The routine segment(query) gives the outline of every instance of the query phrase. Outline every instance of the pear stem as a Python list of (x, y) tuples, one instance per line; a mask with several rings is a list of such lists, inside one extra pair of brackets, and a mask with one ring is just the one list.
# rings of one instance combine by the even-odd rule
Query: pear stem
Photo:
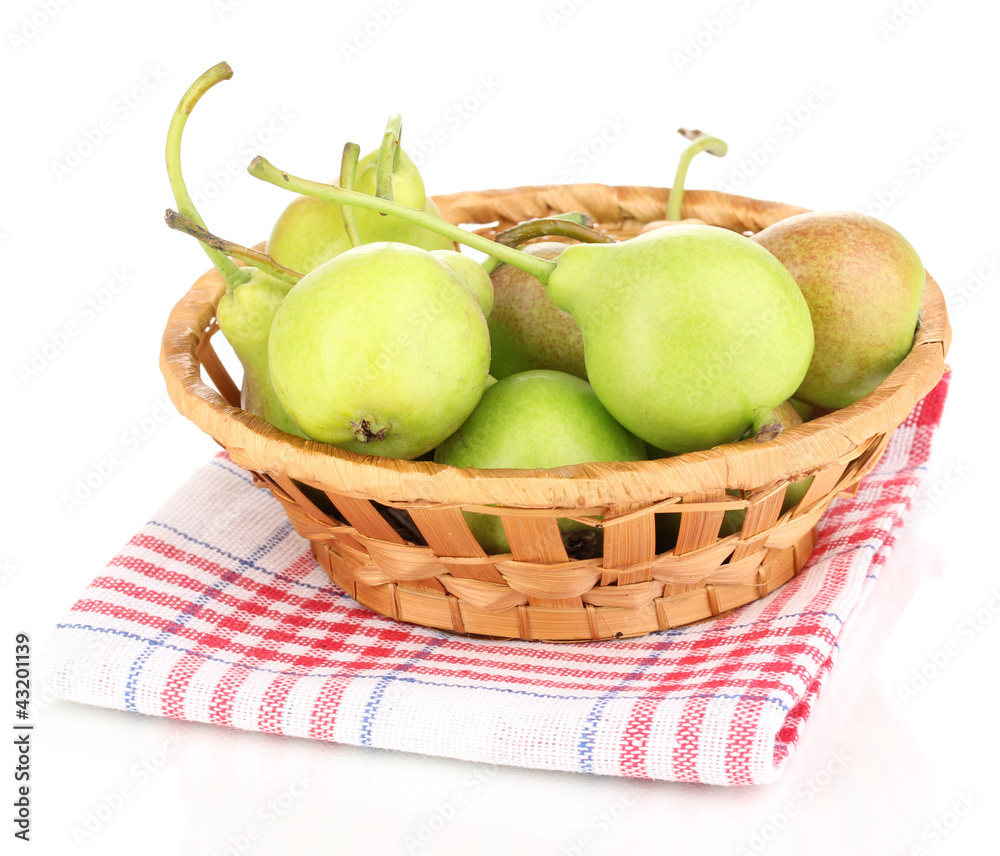
[(727, 144), (719, 138), (711, 136), (697, 130), (682, 129), (677, 130), (682, 135), (694, 142), (682, 152), (668, 199), (666, 214), (666, 219), (670, 221), (676, 221), (681, 219), (681, 208), (687, 171), (692, 159), (700, 152), (706, 150), (710, 153), (719, 157), (725, 156), (729, 150)]
[[(181, 140), (188, 116), (204, 94), (216, 84), (232, 77), (233, 73), (229, 65), (223, 62), (214, 66), (199, 77), (184, 94), (173, 115), (168, 130), (166, 148), (166, 161), (168, 176), (177, 207), (181, 214), (203, 228), (204, 224), (186, 188), (181, 167)], [(229, 291), (249, 279), (249, 272), (241, 269), (222, 252), (202, 241), (202, 246), (212, 263), (225, 280)]]
[(344, 205), (350, 205), (397, 216), (404, 220), (468, 246), (525, 271), (545, 284), (556, 267), (556, 262), (538, 258), (453, 225), (422, 210), (380, 198), (297, 177), (276, 168), (261, 156), (256, 156), (247, 169), (256, 178), (302, 195), (328, 200)]
[(754, 410), (754, 418), (751, 433), (757, 443), (769, 442), (779, 436), (783, 430), (783, 426), (774, 409), (762, 407)]
[[(506, 246), (517, 247), (535, 238), (550, 236), (566, 237), (586, 243), (616, 243), (615, 239), (590, 227), (594, 219), (584, 212), (570, 212), (546, 218), (538, 218), (523, 222), (499, 233), (494, 237), (497, 243)], [(491, 274), (502, 262), (497, 258), (490, 256), (481, 263), (487, 274)]]
[(535, 238), (550, 236), (561, 236), (587, 243), (616, 243), (615, 239), (578, 221), (587, 215), (574, 213), (557, 217), (541, 218), (526, 221), (497, 234), (496, 242), (506, 246), (515, 247)]
[(218, 250), (228, 257), (238, 259), (289, 285), (295, 285), (304, 275), (288, 268), (274, 261), (269, 255), (219, 237), (215, 235), (189, 218), (177, 212), (167, 209), (164, 219), (170, 228), (194, 237), (202, 243)]
[[(360, 148), (358, 144), (349, 141), (344, 147), (341, 167), (340, 186), (345, 189), (353, 191), (360, 152)], [(341, 209), (344, 226), (353, 248), (360, 245), (361, 241), (357, 230), (353, 207), (341, 205)]]
[[(400, 114), (396, 113), (391, 115), (388, 120), (376, 164), (376, 196), (390, 201), (394, 201), (393, 190), (393, 173), (397, 151), (400, 143), (402, 119)], [(386, 216), (383, 211), (381, 216)]]

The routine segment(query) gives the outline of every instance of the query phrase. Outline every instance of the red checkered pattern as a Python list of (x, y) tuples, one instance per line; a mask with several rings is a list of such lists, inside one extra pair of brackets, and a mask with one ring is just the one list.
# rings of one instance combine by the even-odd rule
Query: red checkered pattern
[(630, 640), (575, 644), (479, 641), (376, 617), (330, 584), (276, 501), (222, 454), (198, 470), (108, 565), (56, 629), (44, 658), (46, 679), (66, 699), (119, 709), (264, 732), (518, 766), (655, 779), (735, 785), (773, 781), (789, 756), (828, 673), (844, 626), (880, 572), (918, 489), (947, 391), (948, 375), (895, 433), (878, 468), (865, 479), (855, 497), (839, 499), (821, 521), (821, 540), (805, 571), (770, 596), (713, 621)]

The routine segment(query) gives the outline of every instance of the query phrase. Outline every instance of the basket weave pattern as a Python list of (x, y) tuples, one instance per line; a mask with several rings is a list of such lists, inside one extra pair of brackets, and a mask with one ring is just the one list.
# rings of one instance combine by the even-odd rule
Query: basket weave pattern
[[(256, 483), (271, 490), (332, 581), (365, 606), (396, 619), (464, 634), (558, 641), (610, 639), (664, 630), (719, 615), (769, 593), (801, 571), (814, 547), (817, 521), (837, 495), (852, 489), (877, 464), (891, 434), (942, 375), (950, 332), (941, 291), (928, 275), (922, 323), (910, 355), (873, 393), (854, 405), (789, 430), (764, 445), (749, 441), (656, 461), (576, 465), (549, 470), (463, 470), (425, 462), (370, 458), (285, 434), (239, 408), (239, 391), (212, 346), (215, 307), (225, 288), (221, 279), (213, 271), (200, 278), (172, 312), (163, 339), (160, 365), (177, 409), (226, 448), (234, 462), (253, 473)], [(669, 191), (661, 188), (563, 185), (462, 193), (434, 198), (444, 218), (490, 234), (524, 220), (574, 210), (587, 211), (602, 229), (623, 239), (637, 234), (643, 223), (662, 218)], [(806, 209), (707, 191), (687, 191), (683, 215), (737, 231), (755, 231)], [(567, 552), (556, 519), (571, 518), (603, 530), (603, 554), (595, 558), (573, 559)], [(500, 515), (512, 553), (488, 557), (466, 526), (462, 511)], [(675, 547), (656, 553), (657, 518), (679, 514)], [(786, 486), (810, 475), (814, 480), (799, 505), (781, 513)], [(719, 536), (726, 510), (747, 509), (741, 532)]]

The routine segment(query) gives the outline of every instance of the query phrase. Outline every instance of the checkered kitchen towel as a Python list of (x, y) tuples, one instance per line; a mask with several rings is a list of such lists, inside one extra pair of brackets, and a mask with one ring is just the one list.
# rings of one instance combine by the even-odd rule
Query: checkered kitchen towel
[(574, 644), (480, 641), (384, 619), (359, 606), (329, 582), (273, 498), (222, 454), (198, 470), (104, 569), (55, 630), (45, 656), (47, 681), (66, 699), (119, 709), (271, 733), (525, 767), (730, 785), (764, 783), (778, 777), (829, 671), (843, 626), (878, 576), (919, 487), (947, 390), (948, 375), (895, 433), (882, 460), (854, 497), (839, 499), (821, 521), (821, 540), (806, 571), (769, 596), (718, 619), (630, 640)]

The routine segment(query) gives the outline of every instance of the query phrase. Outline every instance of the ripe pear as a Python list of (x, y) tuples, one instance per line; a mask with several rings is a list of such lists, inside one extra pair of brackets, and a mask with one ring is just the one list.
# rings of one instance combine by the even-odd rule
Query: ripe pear
[[(374, 211), (357, 209), (355, 215), (359, 236), (363, 242), (376, 241), (389, 241), (402, 242), (429, 250), (442, 249), (454, 249), (454, 242), (419, 226), (391, 216), (385, 216)], [(424, 182), (417, 167), (402, 148), (397, 145), (393, 160), (393, 200), (409, 207), (427, 211), (435, 216), (440, 216), (435, 204), (426, 196)], [(373, 151), (359, 161), (355, 183), (355, 190), (371, 196), (376, 195), (376, 182), (378, 151)]]
[[(494, 268), (490, 276), (493, 284), (494, 310), (489, 319), (489, 324), (493, 353), (490, 371), (499, 378), (532, 369), (550, 369), (566, 372), (587, 380), (582, 334), (572, 316), (555, 305), (549, 297), (543, 284), (531, 274), (510, 265), (501, 263)], [(522, 245), (524, 252), (542, 259), (556, 259), (569, 244), (557, 240)]]
[[(207, 70), (186, 91), (171, 119), (165, 152), (168, 176), (179, 212), (167, 211), (167, 224), (199, 237), (200, 244), (227, 285), (217, 307), (216, 318), (220, 331), (231, 346), (243, 369), (241, 389), (241, 405), (244, 410), (262, 418), (286, 433), (302, 434), (275, 397), (267, 360), (267, 340), (274, 314), (291, 285), (261, 270), (241, 268), (214, 242), (219, 240), (208, 232), (187, 189), (181, 165), (181, 144), (187, 119), (204, 94), (215, 85), (232, 77), (232, 69), (224, 61)], [(227, 242), (221, 242), (231, 247), (238, 246)]]
[(540, 279), (555, 305), (572, 315), (582, 332), (587, 374), (597, 396), (616, 420), (649, 444), (675, 454), (735, 441), (766, 413), (790, 397), (804, 378), (813, 353), (813, 331), (807, 303), (791, 275), (772, 253), (742, 235), (717, 227), (689, 223), (656, 230), (620, 243), (580, 243), (567, 246), (555, 261), (538, 258), (393, 202), (297, 178), (257, 156), (247, 170), (256, 177), (287, 189), (394, 215), (482, 251)]
[[(485, 391), (479, 404), (457, 432), (435, 450), (434, 462), (461, 467), (490, 468), (549, 468), (589, 462), (645, 460), (644, 444), (615, 421), (603, 406), (588, 383), (567, 373), (548, 370), (535, 370), (515, 374), (499, 380)], [(481, 546), (490, 554), (507, 553), (510, 549), (499, 516), (466, 512), (466, 520)], [(559, 519), (559, 525), (564, 532), (592, 528), (570, 519)]]
[(278, 263), (302, 273), (307, 273), (331, 258), (349, 249), (352, 245), (344, 224), (341, 205), (328, 201), (299, 195), (290, 202), (275, 221), (267, 242), (267, 253)]
[(439, 249), (430, 251), (432, 255), (448, 267), (476, 298), (485, 317), (489, 320), (494, 304), (494, 292), (490, 277), (481, 264), (471, 257), (453, 250)]
[(794, 396), (803, 402), (831, 409), (846, 407), (871, 392), (909, 354), (918, 320), (925, 279), (924, 267), (915, 249), (896, 229), (868, 215), (848, 211), (808, 212), (779, 221), (754, 236), (753, 240), (776, 256), (794, 276), (810, 308), (815, 334), (815, 351), (809, 370)]
[(454, 432), (474, 409), (485, 389), (490, 357), (488, 330), (478, 300), (452, 270), (426, 251), (405, 244), (378, 242), (350, 249), (307, 274), (287, 295), (276, 312), (269, 339), (268, 359), (275, 392), (289, 415), (308, 437), (359, 453), (398, 458), (414, 458), (432, 449)]
[[(341, 205), (336, 202), (298, 195), (284, 210), (274, 224), (267, 245), (267, 252), (277, 263), (306, 274), (322, 263), (349, 249), (352, 245), (344, 224)], [(355, 213), (358, 236), (362, 243), (385, 241), (401, 242), (431, 250), (455, 248), (453, 241), (394, 217), (384, 217), (377, 213), (358, 209)], [(425, 195), (424, 183), (417, 168), (401, 148), (397, 147), (393, 163), (393, 198), (403, 204), (440, 216), (432, 200)], [(374, 150), (359, 161), (355, 181), (355, 190), (371, 195), (376, 193), (376, 168), (379, 151)]]
[[(678, 540), (680, 518), (678, 513), (662, 513), (656, 515), (656, 551), (660, 553), (673, 548)], [(773, 417), (785, 430), (802, 424), (803, 420), (796, 402), (788, 400), (772, 410)], [(787, 486), (781, 510), (784, 513), (799, 503), (813, 480), (811, 476)], [(741, 508), (725, 512), (720, 528), (720, 537), (726, 537), (740, 531), (744, 525), (746, 510)], [(728, 494), (739, 497), (739, 491), (729, 490)], [(650, 460), (655, 457), (651, 453)]]
[(812, 327), (806, 303), (790, 274), (775, 257), (742, 235), (718, 227), (692, 224), (657, 230), (619, 244), (578, 244), (565, 249), (548, 279), (548, 292), (554, 303), (572, 315), (582, 331), (588, 378), (601, 401), (618, 421), (649, 444), (672, 454), (695, 451), (738, 440), (761, 412), (775, 408), (790, 397), (805, 375), (813, 350)]
[[(803, 419), (796, 401), (790, 400), (774, 408), (774, 415), (784, 430), (803, 424)], [(784, 514), (800, 502), (814, 480), (812, 475), (787, 486), (785, 492), (780, 513)], [(741, 530), (745, 520), (746, 509), (737, 509), (725, 512), (719, 535), (724, 538)], [(739, 496), (739, 492), (729, 491), (734, 495)]]
[(224, 294), (219, 302), (216, 314), (218, 324), (240, 361), (244, 373), (241, 388), (241, 406), (243, 410), (261, 417), (284, 432), (303, 436), (301, 431), (284, 409), (275, 394), (268, 364), (268, 335), (274, 316), (289, 290), (289, 286), (262, 272), (256, 270), (251, 273), (250, 279)]
[[(774, 410), (774, 414), (783, 429), (788, 429), (803, 424), (804, 420), (800, 403), (794, 400), (788, 400)], [(813, 481), (813, 477), (811, 476), (797, 482), (791, 483), (786, 489), (782, 507), (782, 514), (800, 502)]]

